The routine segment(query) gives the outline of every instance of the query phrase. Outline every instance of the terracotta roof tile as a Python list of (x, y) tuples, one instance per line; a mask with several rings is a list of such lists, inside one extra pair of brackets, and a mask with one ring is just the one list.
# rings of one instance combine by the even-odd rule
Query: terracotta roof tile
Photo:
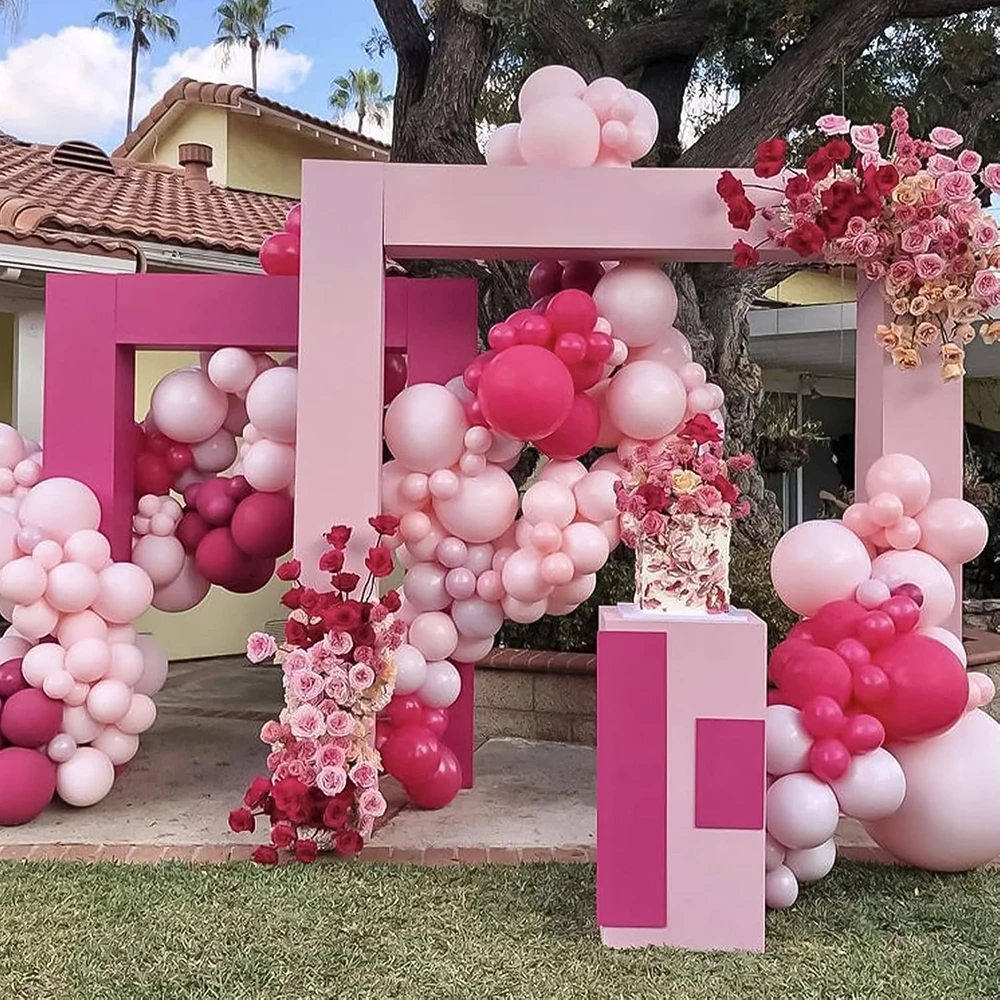
[(140, 249), (133, 244), (116, 240), (90, 236), (82, 233), (38, 231), (29, 235), (18, 235), (0, 227), (0, 244), (15, 244), (21, 246), (36, 246), (62, 251), (91, 253), (102, 256), (137, 259), (140, 269), (145, 269), (144, 259)]
[(262, 96), (244, 85), (210, 83), (184, 78), (168, 89), (160, 100), (155, 103), (148, 113), (132, 130), (112, 155), (124, 157), (135, 148), (167, 113), (175, 105), (182, 102), (238, 108), (245, 103), (276, 111), (349, 139), (384, 152), (387, 158), (390, 147), (386, 144), (290, 106)]

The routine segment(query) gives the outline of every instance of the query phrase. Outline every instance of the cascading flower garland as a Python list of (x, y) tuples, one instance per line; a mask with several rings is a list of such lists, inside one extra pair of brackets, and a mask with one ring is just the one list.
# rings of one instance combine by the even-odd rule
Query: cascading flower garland
[(319, 561), (320, 570), (330, 574), (332, 591), (322, 592), (300, 585), (301, 565), (295, 559), (280, 567), (277, 576), (293, 584), (281, 600), (290, 611), (285, 627), (285, 643), (279, 648), (273, 637), (258, 632), (249, 636), (247, 654), (251, 662), (262, 662), (273, 655), (282, 668), (286, 704), (278, 719), (266, 722), (261, 731), (261, 740), (272, 747), (266, 762), (270, 777), (256, 777), (244, 796), (243, 806), (230, 813), (229, 826), (235, 832), (253, 832), (259, 814), (269, 817), (271, 844), (258, 846), (252, 857), (262, 864), (276, 864), (283, 848), (300, 862), (312, 862), (322, 846), (344, 855), (358, 854), (374, 828), (375, 821), (386, 812), (386, 802), (379, 789), (380, 756), (370, 739), (375, 719), (392, 698), (395, 676), (393, 653), (404, 641), (406, 626), (392, 616), (400, 608), (400, 596), (392, 589), (376, 601), (378, 580), (392, 572), (392, 553), (381, 541), (396, 535), (399, 519), (386, 514), (369, 520), (379, 537), (365, 561), (370, 574), (356, 597), (361, 580), (357, 574), (344, 571), (345, 551), (352, 532), (348, 526), (334, 526), (325, 537), (330, 546)]
[[(853, 125), (841, 115), (825, 115), (816, 124), (828, 140), (806, 159), (804, 170), (787, 170), (785, 139), (769, 139), (758, 146), (755, 174), (762, 178), (779, 177), (780, 189), (761, 184), (763, 190), (782, 193), (780, 204), (761, 208), (752, 202), (743, 183), (729, 171), (723, 172), (716, 187), (734, 228), (748, 230), (758, 214), (769, 224), (765, 239), (753, 246), (740, 239), (734, 244), (734, 261), (739, 268), (758, 263), (760, 247), (770, 243), (806, 257), (821, 253), (830, 265), (853, 265), (880, 286), (896, 320), (878, 327), (875, 336), (901, 370), (920, 368), (923, 348), (936, 348), (945, 381), (964, 376), (965, 346), (977, 337), (976, 326), (1000, 300), (998, 229), (978, 200), (983, 188), (1000, 192), (1000, 163), (983, 166), (981, 155), (970, 148), (956, 152), (965, 139), (951, 128), (934, 128), (926, 140), (911, 135), (907, 111), (896, 107), (888, 124)], [(978, 331), (987, 344), (1000, 339), (1000, 323), (982, 323)]]

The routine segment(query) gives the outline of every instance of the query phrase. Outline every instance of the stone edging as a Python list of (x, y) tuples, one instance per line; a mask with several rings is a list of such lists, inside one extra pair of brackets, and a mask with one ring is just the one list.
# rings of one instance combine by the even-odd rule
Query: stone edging
[(596, 676), (596, 658), (595, 654), (503, 648), (496, 648), (476, 665), (481, 668), (518, 671), (524, 672), (592, 676)]

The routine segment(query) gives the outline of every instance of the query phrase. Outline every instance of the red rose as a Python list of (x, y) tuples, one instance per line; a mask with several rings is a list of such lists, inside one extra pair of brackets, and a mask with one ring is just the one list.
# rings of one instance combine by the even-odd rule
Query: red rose
[(729, 480), (723, 476), (719, 476), (714, 480), (712, 484), (720, 493), (724, 502), (732, 504), (739, 498), (739, 491), (735, 485)]
[(401, 600), (398, 594), (395, 590), (389, 590), (381, 599), (381, 604), (390, 612), (395, 612), (399, 610), (401, 606)]
[(845, 235), (847, 230), (849, 218), (845, 213), (831, 212), (823, 212), (817, 217), (816, 222), (825, 235), (827, 239), (836, 239)]
[(852, 146), (844, 139), (837, 138), (827, 142), (823, 148), (830, 159), (836, 162), (842, 162), (850, 157), (852, 152)]
[(641, 497), (644, 501), (648, 510), (660, 511), (667, 504), (667, 496), (665, 491), (660, 487), (647, 482), (637, 489), (636, 494)]
[(252, 812), (247, 808), (241, 808), (230, 811), (228, 819), (229, 826), (232, 831), (237, 833), (252, 832), (255, 830), (256, 821)]
[(837, 181), (821, 194), (821, 203), (825, 209), (849, 209), (858, 196), (857, 187), (851, 182)]
[(353, 631), (356, 648), (363, 646), (373, 647), (376, 641), (376, 634), (370, 625), (362, 624)]
[(325, 828), (332, 830), (339, 830), (346, 822), (349, 815), (349, 809), (347, 805), (336, 799), (331, 799), (328, 803), (324, 811), (322, 821)]
[(733, 259), (735, 267), (739, 269), (746, 269), (759, 263), (760, 259), (760, 254), (756, 248), (748, 244), (744, 240), (739, 240), (734, 244), (733, 251)]
[(339, 525), (333, 527), (324, 536), (326, 542), (335, 548), (342, 549), (346, 547), (352, 535), (352, 530), (349, 526)]
[(297, 835), (295, 828), (289, 822), (280, 822), (271, 827), (271, 839), (274, 846), (279, 849), (287, 849), (292, 847), (296, 843)]
[(332, 584), (336, 590), (346, 593), (352, 593), (357, 587), (360, 581), (358, 574), (339, 572), (332, 579)]
[(786, 186), (785, 191), (786, 197), (791, 198), (800, 197), (811, 193), (813, 189), (813, 184), (806, 175), (798, 174), (790, 179)]
[(344, 632), (348, 632), (358, 627), (361, 623), (360, 612), (354, 602), (342, 602), (327, 609), (323, 614), (324, 623), (329, 630)]
[(803, 257), (811, 256), (819, 252), (822, 248), (826, 238), (822, 229), (814, 223), (803, 220), (789, 234), (786, 239), (786, 245), (794, 252)]
[(299, 840), (295, 847), (295, 856), (296, 860), (302, 863), (309, 864), (314, 862), (318, 854), (318, 845), (315, 840)]
[(277, 577), (286, 582), (294, 581), (298, 580), (301, 574), (301, 564), (299, 560), (292, 559), (279, 566), (276, 572)]
[(267, 778), (258, 776), (254, 778), (243, 799), (244, 805), (250, 809), (260, 808), (271, 791), (272, 786), (271, 781)]
[(345, 855), (356, 855), (361, 851), (364, 845), (363, 839), (359, 833), (355, 830), (344, 830), (337, 835), (335, 839), (335, 847), (338, 852)]
[(727, 170), (721, 174), (716, 187), (717, 192), (722, 200), (728, 203), (735, 198), (745, 197), (745, 189), (743, 184), (731, 171)]
[(369, 523), (374, 530), (381, 536), (394, 536), (399, 528), (400, 521), (398, 517), (388, 514), (382, 514), (376, 517), (369, 518)]
[(826, 178), (834, 168), (835, 164), (834, 160), (830, 157), (825, 148), (821, 147), (808, 158), (806, 162), (806, 170), (808, 178), (815, 182)]
[(763, 178), (776, 176), (784, 168), (787, 146), (786, 140), (780, 139), (770, 139), (759, 144), (757, 148), (757, 159), (754, 169), (756, 175)]
[(277, 865), (279, 860), (278, 853), (274, 847), (267, 845), (260, 845), (254, 851), (252, 855), (252, 860), (259, 864), (266, 865)]
[(291, 815), (294, 807), (306, 798), (308, 790), (304, 783), (295, 778), (284, 778), (274, 783), (271, 794), (278, 808)]
[(899, 183), (899, 175), (896, 167), (891, 164), (884, 164), (876, 169), (875, 174), (875, 185), (879, 193), (884, 196), (890, 194)]
[(748, 198), (744, 197), (730, 204), (728, 219), (732, 227), (737, 229), (748, 230), (752, 222), (756, 215), (756, 208)]
[(706, 414), (698, 414), (686, 423), (679, 432), (679, 436), (693, 441), (699, 445), (711, 442), (717, 442), (721, 440), (721, 433), (715, 422)]
[(323, 572), (334, 573), (338, 573), (342, 570), (344, 563), (344, 551), (340, 549), (330, 549), (321, 556), (319, 562), (319, 569)]
[(310, 588), (302, 588), (300, 595), (300, 607), (311, 615), (317, 611), (323, 602), (323, 599), (318, 592)]
[(292, 610), (298, 609), (301, 605), (301, 598), (302, 588), (295, 587), (281, 595), (280, 601), (284, 606)]
[(382, 578), (391, 574), (393, 570), (393, 558), (389, 549), (383, 546), (378, 546), (370, 549), (365, 564), (371, 574), (377, 578)]
[(293, 646), (300, 646), (308, 637), (308, 631), (305, 625), (296, 619), (288, 619), (285, 624), (284, 631), (286, 642)]

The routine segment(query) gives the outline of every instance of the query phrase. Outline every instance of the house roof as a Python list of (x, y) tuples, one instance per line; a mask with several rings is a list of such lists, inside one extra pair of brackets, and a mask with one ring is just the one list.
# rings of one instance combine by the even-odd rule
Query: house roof
[(284, 218), (295, 199), (212, 185), (204, 192), (186, 183), (183, 169), (135, 163), (121, 158), (110, 158), (111, 173), (53, 162), (53, 148), (0, 136), (0, 241), (23, 241), (30, 237), (52, 245), (59, 240), (89, 247), (92, 252), (119, 252), (127, 240), (140, 240), (256, 256), (263, 238), (282, 228)]
[(280, 113), (376, 151), (379, 159), (387, 159), (390, 147), (386, 144), (258, 94), (250, 88), (239, 84), (221, 84), (202, 82), (185, 77), (168, 89), (160, 100), (155, 103), (147, 115), (138, 123), (112, 155), (118, 157), (124, 157), (137, 147), (174, 106), (184, 103), (225, 107), (238, 110), (247, 106)]

